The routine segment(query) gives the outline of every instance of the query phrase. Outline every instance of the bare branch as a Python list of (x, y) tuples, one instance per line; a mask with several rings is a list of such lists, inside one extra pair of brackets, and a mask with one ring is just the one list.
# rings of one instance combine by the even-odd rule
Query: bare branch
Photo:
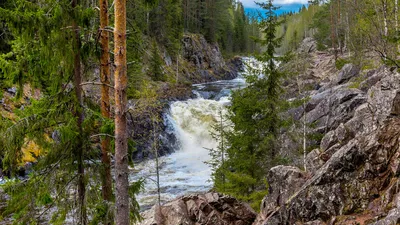
[(115, 138), (115, 136), (107, 134), (96, 134), (89, 137), (92, 138), (104, 136), (106, 137)]
[(107, 86), (111, 88), (115, 88), (111, 85), (99, 82), (83, 82), (85, 83), (81, 83), (80, 86), (89, 85), (103, 85)]

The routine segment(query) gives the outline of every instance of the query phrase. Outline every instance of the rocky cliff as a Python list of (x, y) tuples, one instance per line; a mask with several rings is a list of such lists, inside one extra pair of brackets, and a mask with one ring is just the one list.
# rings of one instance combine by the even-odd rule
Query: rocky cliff
[(224, 80), (233, 79), (237, 77), (239, 71), (243, 69), (243, 64), (239, 56), (227, 61), (224, 60), (218, 44), (208, 43), (204, 37), (204, 36), (196, 34), (185, 34), (182, 41), (183, 50), (182, 51), (182, 56), (186, 63), (187, 67), (183, 69), (183, 72), (187, 78), (194, 83), (201, 83), (219, 80)]
[[(310, 65), (299, 77), (285, 82), (288, 98), (308, 98), (306, 105), (290, 110), (289, 114), (298, 121), (307, 121), (307, 144), (310, 148), (304, 160), (298, 152), (302, 144), (299, 140), (289, 138), (288, 132), (297, 132), (295, 126), (282, 134), (280, 151), (283, 157), (298, 159), (292, 161), (293, 166), (278, 166), (271, 169), (266, 175), (269, 182), (269, 194), (265, 196), (261, 204), (261, 211), (252, 225), (327, 225), (364, 224), (383, 225), (400, 224), (400, 157), (400, 75), (395, 69), (384, 66), (375, 66), (377, 69), (363, 69), (352, 64), (346, 64), (340, 70), (336, 69), (334, 56), (327, 52), (316, 52), (311, 40), (307, 40), (299, 51), (305, 54), (304, 63)], [(192, 222), (174, 223), (170, 219), (152, 224), (237, 224), (233, 221), (210, 223), (187, 219), (197, 217), (188, 213), (178, 216)], [(147, 221), (154, 219), (156, 214), (154, 210), (146, 215)], [(181, 203), (175, 202), (167, 203), (166, 208), (174, 208)], [(223, 215), (224, 211), (218, 212)]]
[[(385, 66), (372, 70), (362, 70), (358, 67), (351, 64), (345, 65), (340, 71), (336, 71), (326, 74), (320, 74), (314, 73), (321, 69), (321, 62), (329, 66), (330, 56), (324, 53), (313, 52), (309, 56), (314, 65), (302, 76), (310, 78), (302, 80), (314, 84), (315, 89), (307, 92), (310, 98), (305, 108), (300, 107), (292, 111), (295, 118), (314, 125), (309, 132), (321, 134), (322, 139), (313, 144), (317, 147), (306, 155), (306, 172), (296, 167), (280, 166), (272, 168), (267, 175), (270, 183), (269, 195), (264, 198), (261, 207), (261, 212), (253, 225), (303, 224), (400, 224), (400, 200), (398, 175), (400, 171), (400, 147), (399, 143), (400, 133), (400, 74)], [(289, 151), (294, 149), (285, 149)]]

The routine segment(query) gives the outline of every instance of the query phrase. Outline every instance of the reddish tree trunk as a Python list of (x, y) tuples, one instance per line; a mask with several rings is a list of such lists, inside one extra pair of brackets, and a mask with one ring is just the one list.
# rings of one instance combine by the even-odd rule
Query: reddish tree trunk
[[(101, 65), (101, 80), (102, 84), (101, 91), (101, 110), (102, 116), (106, 118), (110, 118), (110, 98), (109, 94), (110, 76), (110, 65), (109, 42), (109, 35), (105, 28), (109, 25), (108, 12), (108, 0), (99, 0), (100, 10), (100, 29), (101, 57), (100, 61)], [(104, 137), (101, 142), (102, 156), (102, 163), (104, 168), (102, 180), (102, 193), (104, 201), (112, 201), (112, 185), (111, 168), (111, 164), (109, 155), (110, 149), (110, 137)]]
[(129, 225), (129, 196), (128, 191), (129, 187), (128, 178), (128, 154), (127, 131), (127, 80), (126, 47), (126, 0), (115, 0), (115, 22), (114, 39), (115, 47), (114, 45), (115, 63), (115, 157), (116, 201), (116, 225)]

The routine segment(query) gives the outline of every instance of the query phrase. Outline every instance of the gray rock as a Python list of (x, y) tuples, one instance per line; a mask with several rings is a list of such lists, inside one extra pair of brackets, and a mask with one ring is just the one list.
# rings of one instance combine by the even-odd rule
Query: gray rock
[(386, 72), (385, 69), (387, 67), (381, 67), (380, 69), (376, 70), (372, 70), (367, 72), (365, 76), (366, 78), (365, 80), (360, 83), (360, 90), (366, 92), (374, 85), (380, 80), (382, 79)]
[(352, 78), (359, 75), (360, 69), (359, 67), (352, 64), (347, 64), (343, 66), (343, 68), (339, 71), (338, 78), (338, 84), (340, 84), (344, 83), (348, 81)]
[[(294, 180), (287, 183), (285, 176), (274, 176), (279, 179), (270, 179), (271, 193), (264, 198), (260, 213), (254, 225), (264, 225), (297, 224), (300, 220), (302, 224), (319, 224), (330, 223), (340, 216), (348, 216), (347, 221), (352, 221), (352, 215), (363, 212), (369, 214), (367, 218), (377, 218), (375, 225), (400, 223), (400, 213), (398, 206), (400, 202), (398, 183), (400, 182), (398, 177), (400, 170), (400, 121), (397, 108), (399, 103), (400, 79), (400, 74), (384, 72), (382, 77), (364, 94), (357, 90), (340, 88), (333, 91), (330, 99), (332, 104), (327, 111), (326, 103), (324, 97), (308, 114), (314, 111), (314, 121), (319, 121), (326, 117), (324, 113), (329, 110), (331, 116), (330, 120), (325, 120), (330, 130), (321, 141), (321, 148), (314, 150), (307, 155), (306, 164), (309, 168), (316, 167), (314, 171), (310, 171), (311, 178), (306, 180), (299, 188), (298, 181)], [(275, 195), (288, 187), (294, 187), (289, 191), (293, 193), (282, 202)], [(342, 114), (339, 110), (346, 110)]]
[(325, 223), (320, 220), (313, 220), (315, 221), (311, 221), (304, 224), (305, 225), (325, 225)]
[(198, 69), (192, 74), (195, 76), (189, 76), (193, 82), (207, 82), (224, 79), (232, 79), (236, 78), (238, 74), (243, 68), (243, 63), (239, 57), (236, 57), (226, 63), (219, 48), (218, 44), (213, 44), (207, 43), (206, 39), (202, 35), (190, 34), (185, 34), (182, 41), (183, 45), (182, 55), (184, 59), (190, 63), (192, 67)]
[(374, 225), (391, 225), (400, 224), (400, 210), (399, 208), (395, 208), (395, 209), (390, 210), (387, 216), (386, 216), (382, 219), (374, 223), (371, 224)]
[(145, 225), (176, 225), (180, 224), (184, 225), (195, 225), (199, 224), (210, 225), (223, 225), (227, 224), (238, 225), (251, 225), (254, 221), (256, 217), (256, 213), (252, 210), (250, 206), (245, 203), (241, 203), (235, 199), (229, 196), (219, 194), (214, 192), (188, 196), (185, 196), (170, 202), (160, 207), (156, 206), (142, 214), (144, 220), (136, 224)]
[[(365, 93), (357, 89), (350, 89), (344, 86), (339, 88), (335, 88), (325, 91), (322, 93), (317, 94), (317, 96), (313, 97), (309, 104), (307, 104), (309, 110), (312, 104), (316, 106), (306, 114), (306, 120), (308, 124), (316, 123), (318, 130), (329, 131), (336, 128), (341, 123), (346, 122), (353, 117), (356, 108), (366, 102), (367, 98), (365, 97)], [(307, 106), (306, 109), (307, 112)]]
[(321, 153), (322, 153), (319, 149), (315, 149), (306, 155), (306, 166), (307, 172), (310, 172), (311, 174), (315, 174), (315, 173), (318, 169), (322, 167), (325, 162), (325, 161), (321, 159)]
[(286, 166), (276, 166), (271, 169), (268, 174), (269, 188), (269, 194), (262, 200), (261, 207), (261, 211), (260, 215), (263, 217), (257, 219), (258, 222), (266, 218), (271, 214), (279, 207), (283, 206), (290, 197), (305, 183), (306, 179), (305, 173), (298, 168), (294, 167)]
[(10, 87), (12, 88), (8, 88), (7, 91), (9, 93), (13, 95), (15, 95), (17, 92), (17, 88), (15, 87)]
[(304, 39), (300, 45), (298, 52), (303, 53), (311, 53), (316, 51), (317, 43), (314, 38), (308, 37)]

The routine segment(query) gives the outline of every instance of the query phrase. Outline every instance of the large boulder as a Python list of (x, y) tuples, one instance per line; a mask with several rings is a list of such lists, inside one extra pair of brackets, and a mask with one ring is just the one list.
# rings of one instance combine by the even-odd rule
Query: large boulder
[(338, 78), (338, 84), (341, 84), (346, 82), (350, 80), (350, 79), (359, 75), (360, 69), (359, 67), (353, 64), (345, 64), (341, 70), (339, 71)]
[(276, 166), (271, 169), (268, 174), (269, 188), (269, 193), (262, 201), (261, 213), (259, 214), (262, 216), (257, 219), (259, 221), (264, 220), (276, 210), (276, 209), (285, 204), (286, 201), (305, 183), (306, 179), (306, 174), (297, 167), (285, 166)]
[(310, 53), (315, 52), (317, 48), (317, 44), (316, 40), (310, 37), (308, 37), (304, 39), (300, 45), (298, 52), (303, 53)]
[(251, 225), (254, 221), (256, 217), (256, 214), (250, 206), (245, 203), (241, 203), (232, 197), (213, 192), (208, 193), (181, 197), (162, 206), (155, 206), (151, 209), (143, 213), (144, 220), (137, 224), (144, 225), (196, 225), (200, 224), (207, 225)]

